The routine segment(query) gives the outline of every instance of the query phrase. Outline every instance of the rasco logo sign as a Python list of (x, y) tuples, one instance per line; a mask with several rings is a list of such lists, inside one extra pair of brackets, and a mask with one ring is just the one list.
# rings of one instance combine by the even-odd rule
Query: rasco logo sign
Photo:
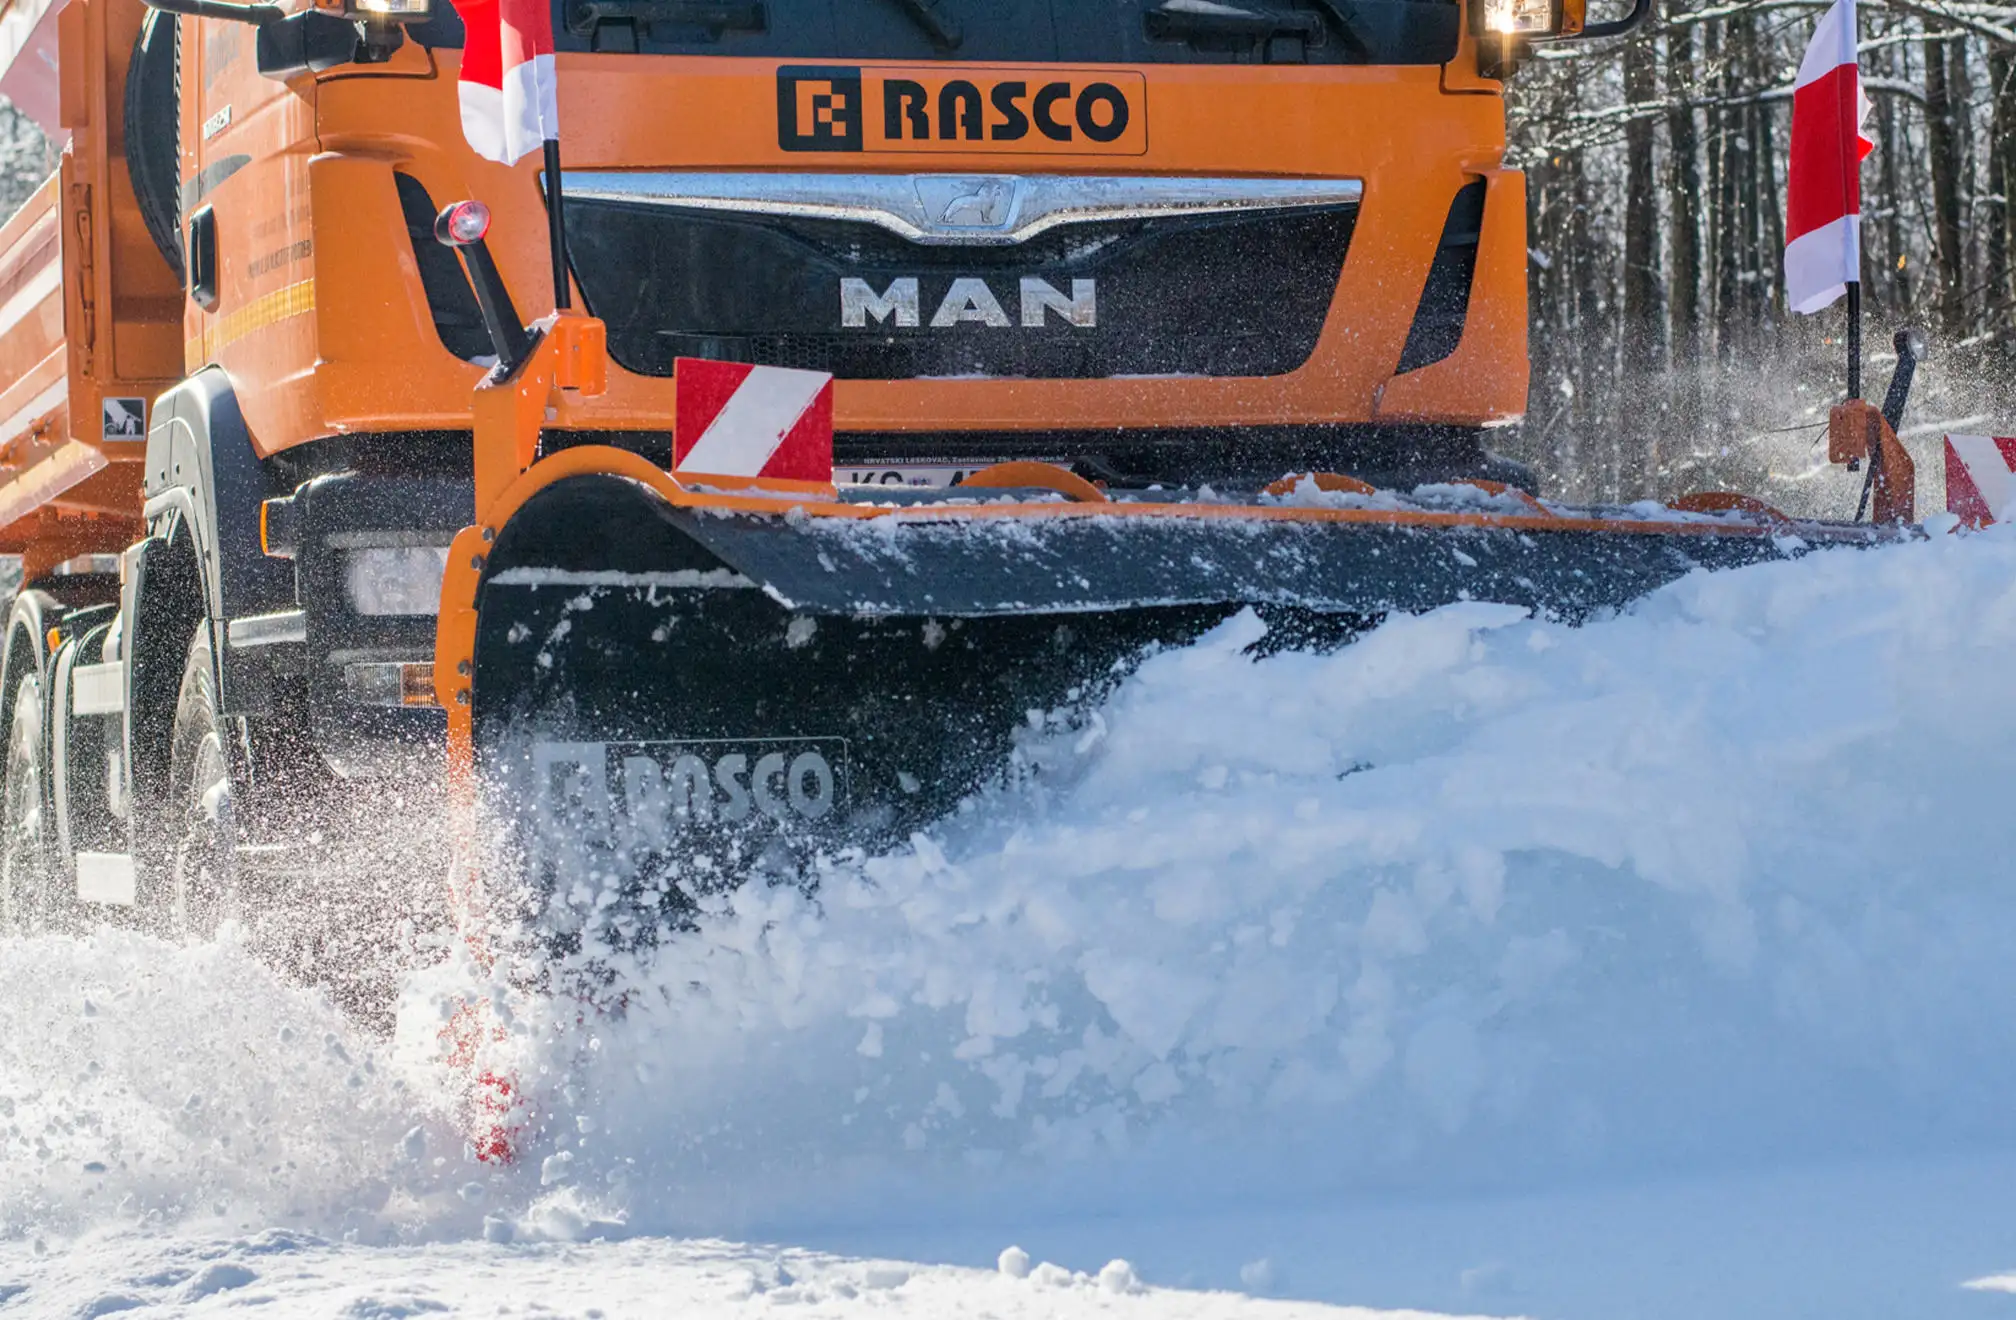
[(857, 152), (864, 150), (862, 103), (863, 91), (863, 69), (856, 67), (783, 66), (779, 69), (777, 86), (780, 147), (786, 151)]
[(532, 749), (533, 804), (538, 832), (550, 841), (578, 833), (653, 848), (666, 847), (688, 831), (768, 825), (805, 828), (835, 817), (845, 807), (848, 775), (847, 743), (838, 739), (762, 739), (712, 742), (588, 743), (539, 743)]
[(951, 72), (892, 67), (786, 65), (777, 73), (779, 145), (789, 152), (960, 152), (1142, 155), (1147, 149), (1146, 83), (1142, 75), (1105, 70), (1076, 70), (1052, 66), (1034, 69), (963, 67)]

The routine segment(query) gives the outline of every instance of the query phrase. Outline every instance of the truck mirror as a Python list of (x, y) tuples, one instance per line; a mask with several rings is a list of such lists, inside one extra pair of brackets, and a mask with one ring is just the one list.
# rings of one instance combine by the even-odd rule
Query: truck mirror
[(356, 61), (361, 38), (356, 24), (327, 11), (311, 9), (287, 16), (280, 21), (261, 25), (256, 36), (257, 69), (264, 76), (284, 80), (302, 72), (320, 72)]

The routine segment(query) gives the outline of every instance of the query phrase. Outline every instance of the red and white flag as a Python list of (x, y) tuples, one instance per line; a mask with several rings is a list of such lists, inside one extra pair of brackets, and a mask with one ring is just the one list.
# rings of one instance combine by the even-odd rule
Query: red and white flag
[(1787, 302), (1795, 312), (1811, 314), (1833, 304), (1860, 275), (1860, 208), (1859, 165), (1875, 145), (1861, 130), (1871, 104), (1862, 89), (1856, 51), (1857, 27), (1855, 0), (1837, 0), (1823, 16), (1800, 64), (1794, 91), (1788, 181), (1785, 268)]
[(542, 148), (544, 142), (558, 139), (557, 83), (555, 71), (551, 0), (454, 0), (466, 32), (459, 91), (464, 135), (478, 155), (508, 165)]
[(678, 357), (675, 362), (674, 471), (678, 474), (831, 483), (833, 471), (834, 401), (833, 376), (821, 372)]

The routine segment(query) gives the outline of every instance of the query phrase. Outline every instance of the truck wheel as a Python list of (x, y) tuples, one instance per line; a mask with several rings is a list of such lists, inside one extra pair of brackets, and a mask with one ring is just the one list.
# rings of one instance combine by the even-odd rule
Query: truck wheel
[(37, 923), (50, 881), (48, 813), (45, 808), (43, 703), (39, 675), (30, 673), (17, 684), (7, 745), (4, 778), (4, 839), (0, 839), (0, 928), (20, 930)]
[(173, 841), (170, 858), (174, 928), (183, 935), (201, 939), (212, 937), (225, 919), (239, 913), (230, 746), (226, 726), (219, 714), (218, 684), (208, 623), (199, 625), (187, 655), (172, 732), (169, 813), (166, 821)]

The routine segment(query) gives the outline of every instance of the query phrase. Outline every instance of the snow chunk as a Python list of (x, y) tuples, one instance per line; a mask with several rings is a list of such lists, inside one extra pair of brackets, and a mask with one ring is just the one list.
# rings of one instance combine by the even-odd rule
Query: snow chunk
[(242, 1265), (226, 1261), (219, 1261), (206, 1266), (183, 1289), (183, 1299), (193, 1301), (221, 1292), (249, 1285), (259, 1277), (256, 1272)]
[(900, 1288), (910, 1280), (912, 1271), (904, 1266), (886, 1262), (877, 1262), (869, 1265), (863, 1270), (862, 1281), (864, 1288), (875, 1291), (887, 1291)]
[(1279, 1272), (1274, 1262), (1268, 1257), (1262, 1257), (1240, 1266), (1239, 1277), (1242, 1287), (1250, 1293), (1264, 1294), (1274, 1291), (1280, 1283)]
[(1047, 1261), (1036, 1265), (1029, 1277), (1032, 1282), (1045, 1287), (1064, 1288), (1073, 1286), (1077, 1277), (1068, 1269)]
[(1125, 1259), (1114, 1259), (1102, 1268), (1097, 1277), (1100, 1285), (1107, 1292), (1117, 1294), (1137, 1293), (1144, 1290), (1133, 1266)]

